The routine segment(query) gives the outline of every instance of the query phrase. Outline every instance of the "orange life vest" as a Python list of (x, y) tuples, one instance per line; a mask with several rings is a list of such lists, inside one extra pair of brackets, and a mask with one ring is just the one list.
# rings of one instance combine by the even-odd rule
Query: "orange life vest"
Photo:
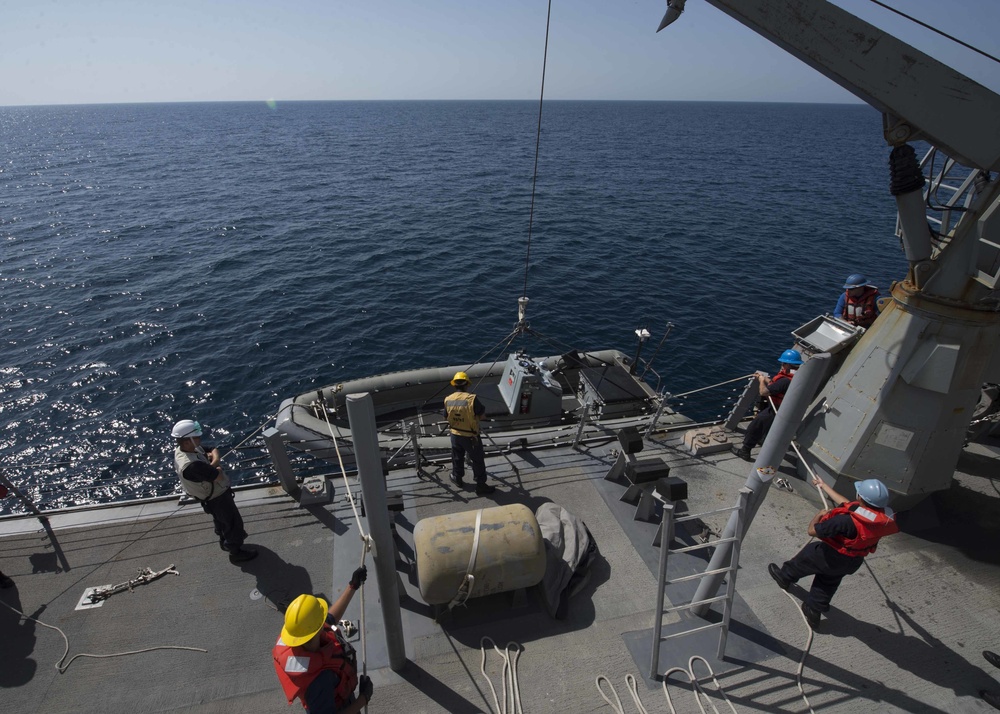
[(358, 683), (355, 652), (352, 646), (340, 638), (339, 633), (328, 624), (324, 624), (324, 628), (320, 635), (322, 644), (318, 651), (312, 652), (300, 646), (294, 647), (287, 645), (279, 638), (272, 652), (275, 669), (289, 703), (297, 697), (306, 708), (306, 692), (309, 686), (322, 671), (331, 670), (339, 679), (334, 695), (335, 705), (338, 710), (347, 704)]
[(851, 324), (866, 328), (870, 327), (878, 315), (876, 300), (879, 295), (878, 289), (873, 286), (866, 286), (864, 292), (856, 298), (847, 293), (845, 302), (843, 318)]
[(858, 501), (854, 501), (842, 505), (829, 511), (820, 523), (838, 515), (846, 514), (850, 516), (857, 530), (856, 538), (848, 538), (841, 536), (819, 539), (844, 555), (862, 557), (875, 551), (879, 538), (899, 532), (893, 512), (888, 508), (880, 510)]
[[(780, 371), (772, 377), (769, 383), (769, 386), (774, 384), (783, 379), (792, 379), (795, 373)], [(773, 404), (775, 411), (779, 407), (786, 393), (783, 392), (771, 394), (769, 396)]]

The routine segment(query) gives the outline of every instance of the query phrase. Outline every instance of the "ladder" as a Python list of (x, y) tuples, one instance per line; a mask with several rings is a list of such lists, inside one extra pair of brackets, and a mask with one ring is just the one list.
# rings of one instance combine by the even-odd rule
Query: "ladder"
[[(739, 535), (708, 541), (704, 543), (675, 549), (670, 548), (671, 538), (675, 524), (693, 520), (712, 515), (737, 512), (736, 534), (742, 534), (745, 513), (751, 490), (745, 486), (740, 489), (737, 505), (731, 507), (675, 518), (673, 502), (664, 502), (660, 530), (660, 556), (657, 583), (657, 599), (651, 653), (650, 679), (658, 677), (660, 644), (669, 639), (680, 637), (720, 627), (720, 636), (717, 657), (721, 661), (724, 657), (735, 589), (736, 576), (738, 571), (741, 540)], [(666, 578), (669, 554), (682, 554), (730, 542), (732, 543), (731, 560), (727, 567), (670, 579)], [(664, 608), (666, 586), (721, 573), (728, 573), (726, 594)], [(703, 625), (664, 636), (662, 632), (664, 614), (720, 601), (724, 602), (723, 615), (721, 622)]]

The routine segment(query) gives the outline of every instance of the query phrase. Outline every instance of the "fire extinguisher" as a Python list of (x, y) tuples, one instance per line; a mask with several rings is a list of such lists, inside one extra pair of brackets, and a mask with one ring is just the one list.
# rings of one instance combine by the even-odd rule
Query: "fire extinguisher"
[(530, 413), (531, 393), (526, 391), (521, 393), (520, 397), (519, 414), (526, 414)]

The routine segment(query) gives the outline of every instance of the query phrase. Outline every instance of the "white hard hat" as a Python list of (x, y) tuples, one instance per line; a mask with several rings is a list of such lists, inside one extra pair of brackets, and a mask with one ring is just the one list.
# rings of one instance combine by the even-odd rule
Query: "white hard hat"
[(178, 439), (193, 437), (202, 437), (202, 427), (197, 421), (189, 420), (181, 420), (175, 424), (171, 432), (171, 437)]

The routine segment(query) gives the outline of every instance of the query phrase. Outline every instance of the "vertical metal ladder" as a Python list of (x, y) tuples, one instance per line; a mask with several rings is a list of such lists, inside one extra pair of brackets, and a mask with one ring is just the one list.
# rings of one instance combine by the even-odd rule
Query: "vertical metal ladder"
[[(650, 678), (656, 678), (658, 673), (660, 644), (666, 640), (705, 631), (716, 627), (721, 628), (717, 658), (721, 661), (724, 656), (739, 564), (741, 537), (746, 509), (751, 490), (745, 486), (740, 489), (737, 505), (731, 507), (674, 518), (674, 504), (669, 502), (664, 503), (659, 535), (660, 541), (660, 556), (657, 589), (656, 615), (653, 631)], [(730, 513), (737, 512), (736, 536), (716, 540), (676, 549), (669, 548), (675, 524), (693, 520), (712, 515)], [(669, 554), (681, 554), (719, 545), (732, 542), (732, 556), (729, 566), (673, 579), (666, 579)], [(664, 608), (665, 590), (667, 585), (693, 580), (720, 573), (728, 573), (726, 594)], [(664, 636), (662, 634), (664, 614), (724, 600), (723, 618), (720, 622), (707, 624)]]

